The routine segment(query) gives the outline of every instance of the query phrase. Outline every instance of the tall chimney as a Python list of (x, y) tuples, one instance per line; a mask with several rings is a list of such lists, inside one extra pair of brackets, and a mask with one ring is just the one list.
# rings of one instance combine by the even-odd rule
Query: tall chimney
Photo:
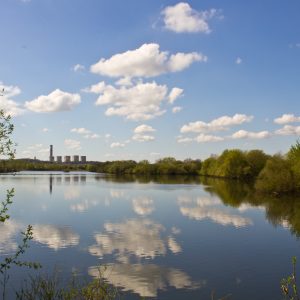
[(49, 161), (52, 162), (54, 161), (53, 152), (53, 145), (50, 145), (50, 154)]

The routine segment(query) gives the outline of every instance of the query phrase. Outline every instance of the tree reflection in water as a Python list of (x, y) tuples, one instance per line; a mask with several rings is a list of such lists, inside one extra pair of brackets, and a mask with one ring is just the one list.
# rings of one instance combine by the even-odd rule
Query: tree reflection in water
[(253, 184), (231, 180), (226, 180), (210, 178), (201, 178), (201, 182), (206, 186), (205, 189), (209, 193), (217, 195), (222, 201), (226, 205), (241, 209), (245, 207), (245, 205), (257, 208), (260, 207), (264, 207), (267, 220), (274, 226), (283, 226), (290, 229), (291, 233), (300, 238), (300, 196), (292, 195), (281, 197), (275, 197), (267, 196), (256, 193), (253, 188)]

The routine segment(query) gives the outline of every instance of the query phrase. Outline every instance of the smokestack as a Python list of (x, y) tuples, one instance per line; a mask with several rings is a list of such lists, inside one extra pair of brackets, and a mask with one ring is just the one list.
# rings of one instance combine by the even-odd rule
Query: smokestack
[(52, 162), (54, 161), (53, 150), (53, 145), (50, 145), (50, 154), (49, 161)]

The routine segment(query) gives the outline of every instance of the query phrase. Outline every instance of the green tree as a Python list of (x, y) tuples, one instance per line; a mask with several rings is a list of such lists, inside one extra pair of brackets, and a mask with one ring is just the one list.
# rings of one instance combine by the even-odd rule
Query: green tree
[(287, 152), (287, 157), (291, 165), (291, 170), (292, 170), (294, 174), (294, 178), (296, 187), (296, 189), (300, 190), (300, 141), (298, 140), (295, 145), (292, 145), (288, 153)]
[(295, 191), (295, 186), (294, 175), (291, 169), (290, 163), (280, 155), (275, 155), (269, 159), (266, 163), (265, 167), (260, 173), (257, 179), (255, 186), (256, 189), (261, 192), (272, 193), (279, 195), (280, 194)]

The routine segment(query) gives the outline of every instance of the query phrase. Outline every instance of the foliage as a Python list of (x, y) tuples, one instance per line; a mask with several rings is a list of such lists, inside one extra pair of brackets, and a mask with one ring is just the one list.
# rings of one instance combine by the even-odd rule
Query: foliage
[(300, 300), (297, 284), (296, 269), (296, 257), (293, 257), (292, 260), (293, 269), (291, 275), (281, 280), (281, 289), (283, 296), (284, 294), (285, 299), (296, 300)]
[(297, 189), (300, 189), (300, 144), (299, 140), (298, 140), (295, 145), (292, 146), (289, 151), (287, 155), (287, 157), (291, 165), (291, 169), (294, 174), (295, 184)]
[(15, 153), (14, 144), (10, 138), (11, 135), (14, 129), (14, 125), (11, 122), (11, 116), (5, 114), (4, 110), (0, 110), (0, 157), (3, 156), (7, 156), (11, 159), (13, 159), (15, 155)]
[(296, 188), (295, 185), (294, 176), (291, 167), (290, 163), (280, 155), (275, 155), (269, 159), (266, 164), (264, 168), (259, 175), (255, 185), (256, 189), (261, 192), (271, 193), (279, 195), (283, 193), (293, 192)]
[(99, 277), (87, 283), (83, 283), (79, 281), (76, 275), (74, 273), (71, 281), (67, 284), (65, 286), (55, 272), (52, 276), (46, 275), (39, 275), (35, 277), (30, 277), (29, 279), (21, 289), (21, 290), (16, 293), (17, 299), (24, 300), (40, 299), (55, 300), (103, 300), (118, 299), (118, 291), (104, 281), (101, 275), (101, 271), (99, 269)]
[(270, 156), (266, 154), (261, 150), (252, 150), (245, 153), (246, 159), (248, 163), (249, 167), (249, 176), (252, 178), (256, 178), (262, 170), (266, 164), (267, 160), (271, 157)]

